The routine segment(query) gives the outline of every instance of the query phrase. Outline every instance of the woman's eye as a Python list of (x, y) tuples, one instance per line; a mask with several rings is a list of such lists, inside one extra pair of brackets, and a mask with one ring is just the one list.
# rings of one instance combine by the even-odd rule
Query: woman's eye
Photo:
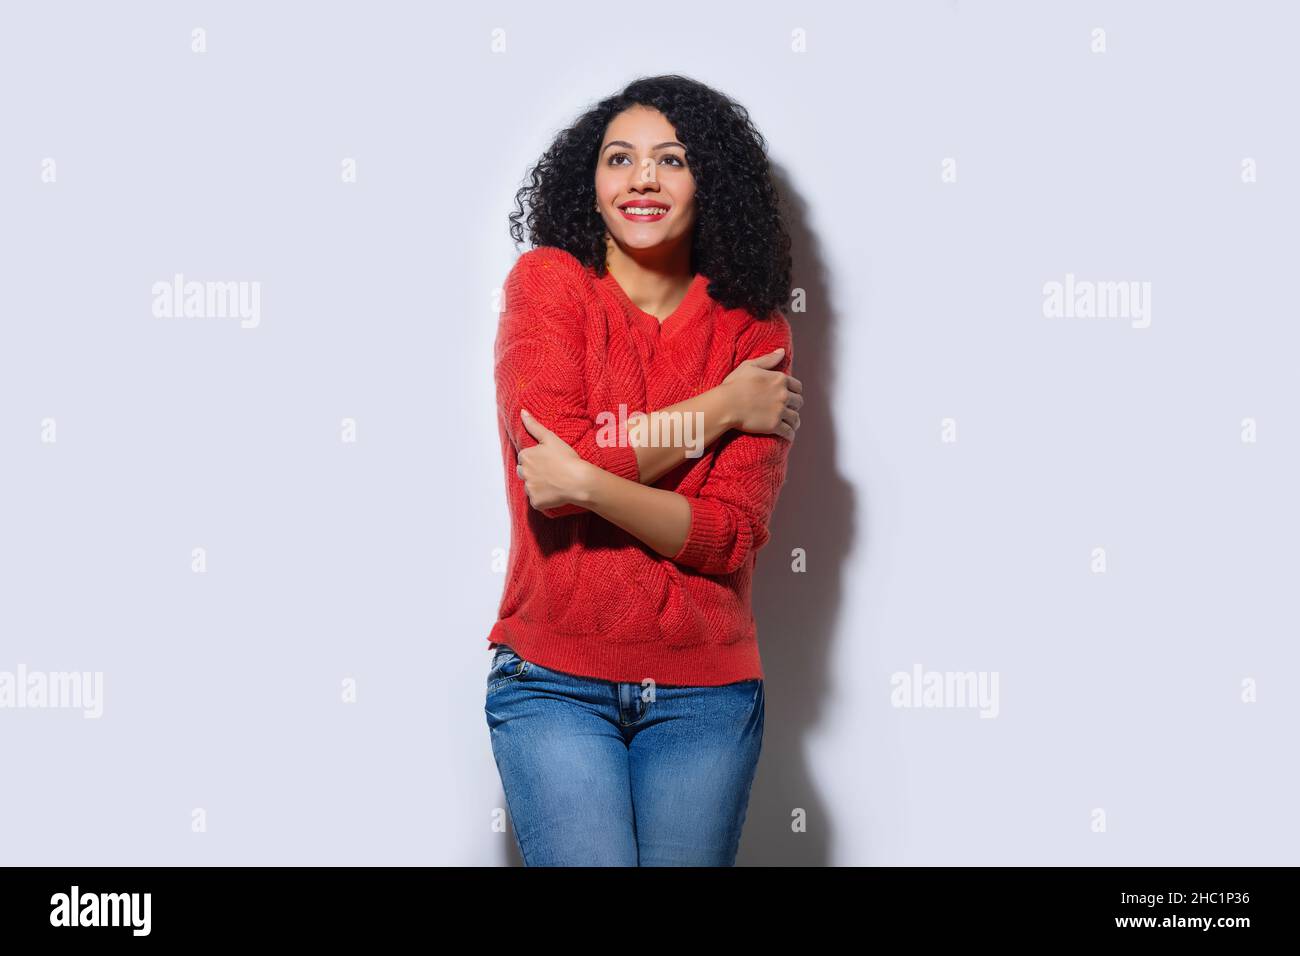
[[(625, 153), (617, 153), (610, 156), (608, 161), (608, 165), (624, 165), (616, 161), (622, 159), (626, 159), (631, 163), (631, 157)], [(679, 167), (684, 167), (685, 163), (681, 158), (673, 154), (669, 154), (662, 158), (665, 160), (672, 160), (672, 164)]]

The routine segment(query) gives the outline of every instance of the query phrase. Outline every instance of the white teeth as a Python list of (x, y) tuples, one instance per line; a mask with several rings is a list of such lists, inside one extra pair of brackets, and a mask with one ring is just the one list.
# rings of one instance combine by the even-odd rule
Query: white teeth
[(667, 209), (663, 207), (624, 207), (624, 211), (630, 214), (637, 215), (657, 215), (666, 213)]

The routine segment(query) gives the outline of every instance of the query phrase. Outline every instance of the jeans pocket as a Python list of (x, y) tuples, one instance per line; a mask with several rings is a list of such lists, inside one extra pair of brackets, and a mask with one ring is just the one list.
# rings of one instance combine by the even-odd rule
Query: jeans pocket
[(500, 685), (518, 678), (523, 675), (529, 666), (527, 661), (521, 658), (510, 646), (502, 644), (497, 647), (494, 652), (487, 677), (487, 687), (489, 691)]

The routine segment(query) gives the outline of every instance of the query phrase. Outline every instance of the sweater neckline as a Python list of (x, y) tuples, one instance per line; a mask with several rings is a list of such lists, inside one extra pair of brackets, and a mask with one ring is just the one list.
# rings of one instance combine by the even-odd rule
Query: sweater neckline
[(693, 277), (686, 294), (672, 313), (662, 319), (637, 307), (607, 268), (604, 275), (598, 278), (615, 296), (628, 314), (653, 334), (662, 337), (668, 337), (702, 313), (709, 302), (708, 290), (709, 280), (699, 271)]

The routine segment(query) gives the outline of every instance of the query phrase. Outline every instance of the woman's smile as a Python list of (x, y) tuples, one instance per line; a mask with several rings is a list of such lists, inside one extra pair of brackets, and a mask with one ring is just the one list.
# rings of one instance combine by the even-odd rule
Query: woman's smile
[(620, 211), (624, 217), (630, 221), (645, 222), (655, 222), (663, 220), (667, 216), (670, 207), (666, 204), (653, 200), (633, 200), (619, 206)]

